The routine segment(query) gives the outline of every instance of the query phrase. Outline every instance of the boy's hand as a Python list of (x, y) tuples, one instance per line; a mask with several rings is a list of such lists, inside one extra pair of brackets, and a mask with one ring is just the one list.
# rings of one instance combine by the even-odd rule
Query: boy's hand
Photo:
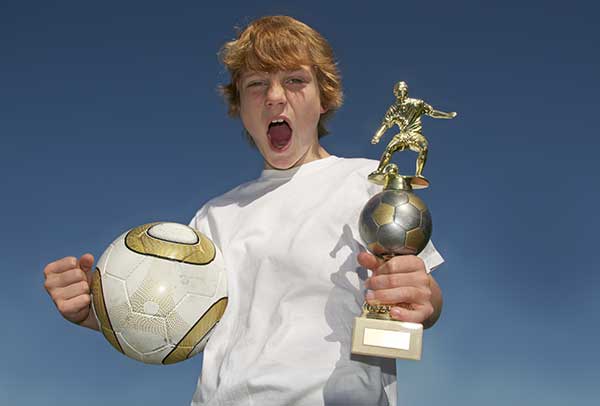
[(48, 293), (51, 297), (59, 312), (64, 318), (72, 322), (92, 329), (99, 330), (96, 318), (91, 310), (91, 296), (92, 268), (94, 261), (94, 257), (90, 254), (85, 254), (78, 259), (74, 257), (66, 257), (48, 264), (44, 269), (45, 281), (44, 286)]
[(360, 265), (373, 271), (372, 275), (366, 282), (367, 291), (366, 302), (372, 305), (393, 305), (390, 310), (390, 316), (394, 319), (407, 322), (423, 323), (433, 315), (435, 310), (432, 301), (431, 277), (427, 274), (423, 260), (416, 256), (412, 255), (397, 256), (385, 261), (367, 252), (361, 252), (358, 256), (358, 261)]

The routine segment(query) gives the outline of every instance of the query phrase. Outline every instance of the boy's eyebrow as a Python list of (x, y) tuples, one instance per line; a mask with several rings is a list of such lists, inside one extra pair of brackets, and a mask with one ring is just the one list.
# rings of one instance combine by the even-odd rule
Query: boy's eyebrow
[[(241, 79), (244, 79), (250, 76), (268, 74), (268, 72), (254, 71), (244, 71), (240, 76)], [(282, 70), (283, 73), (291, 74), (292, 73), (309, 73), (309, 70), (303, 67), (299, 67), (296, 69)]]
[(258, 72), (245, 72), (241, 74), (240, 79), (243, 80), (247, 79), (249, 77), (258, 74)]
[(240, 79), (243, 80), (249, 78), (247, 77), (256, 76), (260, 76), (268, 74), (266, 72), (256, 71), (245, 71), (240, 75)]

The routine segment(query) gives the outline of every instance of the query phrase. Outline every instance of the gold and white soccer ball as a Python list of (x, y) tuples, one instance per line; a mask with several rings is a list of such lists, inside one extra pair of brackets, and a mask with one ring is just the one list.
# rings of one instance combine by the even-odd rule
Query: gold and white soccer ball
[(92, 305), (102, 333), (114, 348), (133, 359), (152, 364), (172, 364), (189, 358), (203, 350), (213, 329), (224, 313), (227, 303), (226, 275), (222, 255), (212, 241), (197, 230), (181, 224), (166, 222), (157, 222), (136, 227), (119, 236), (105, 251), (98, 261), (92, 284)]

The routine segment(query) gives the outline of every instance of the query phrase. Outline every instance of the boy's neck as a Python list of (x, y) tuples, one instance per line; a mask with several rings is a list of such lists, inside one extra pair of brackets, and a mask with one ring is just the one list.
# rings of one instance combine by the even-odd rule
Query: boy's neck
[(310, 148), (295, 164), (288, 168), (278, 168), (272, 167), (265, 159), (264, 164), (264, 169), (281, 170), (287, 170), (299, 167), (310, 162), (325, 158), (331, 156), (318, 142), (314, 147)]

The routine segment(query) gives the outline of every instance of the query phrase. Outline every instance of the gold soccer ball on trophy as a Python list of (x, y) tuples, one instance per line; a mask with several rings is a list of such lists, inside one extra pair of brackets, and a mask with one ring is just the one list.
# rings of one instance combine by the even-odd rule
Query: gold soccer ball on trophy
[(166, 222), (157, 222), (136, 227), (119, 236), (104, 252), (97, 264), (92, 283), (92, 305), (102, 333), (114, 348), (133, 359), (152, 364), (171, 364), (187, 359), (203, 350), (214, 327), (223, 315), (227, 304), (226, 277), (222, 255), (212, 241), (196, 230), (181, 224)]
[(359, 232), (369, 251), (378, 256), (383, 257), (411, 254), (416, 255), (424, 249), (431, 236), (432, 228), (431, 215), (424, 202), (411, 191), (407, 190), (386, 189), (372, 197), (363, 208), (359, 221)]

